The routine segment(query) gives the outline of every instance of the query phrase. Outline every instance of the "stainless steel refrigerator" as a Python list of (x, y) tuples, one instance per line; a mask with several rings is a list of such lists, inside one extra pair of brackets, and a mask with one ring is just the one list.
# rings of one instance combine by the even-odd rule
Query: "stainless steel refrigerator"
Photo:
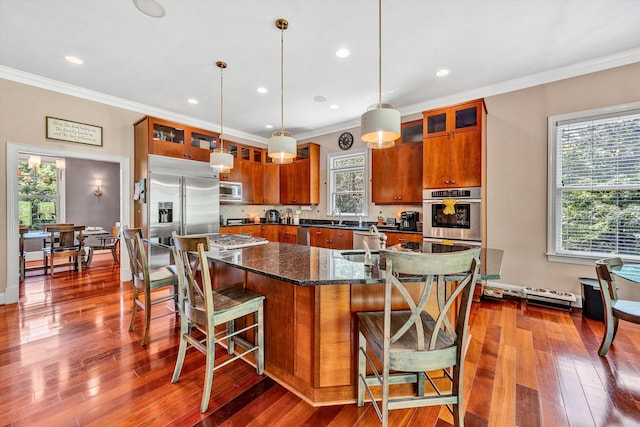
[[(158, 158), (149, 155), (148, 194), (149, 241), (170, 246), (170, 239), (173, 231), (183, 235), (211, 233), (218, 233), (220, 225), (219, 190), (219, 179), (207, 163), (176, 159)], [(170, 263), (170, 251), (166, 248), (150, 245), (149, 252), (149, 262), (151, 266), (166, 265)]]

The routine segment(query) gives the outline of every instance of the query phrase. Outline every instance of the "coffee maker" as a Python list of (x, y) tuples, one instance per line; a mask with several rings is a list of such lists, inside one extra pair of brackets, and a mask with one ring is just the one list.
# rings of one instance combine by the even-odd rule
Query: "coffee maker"
[(279, 223), (280, 219), (280, 212), (274, 209), (271, 209), (266, 211), (265, 218), (265, 222), (268, 223)]
[(417, 227), (419, 219), (419, 212), (415, 211), (405, 211), (401, 213), (400, 223), (398, 229), (406, 231), (417, 231)]

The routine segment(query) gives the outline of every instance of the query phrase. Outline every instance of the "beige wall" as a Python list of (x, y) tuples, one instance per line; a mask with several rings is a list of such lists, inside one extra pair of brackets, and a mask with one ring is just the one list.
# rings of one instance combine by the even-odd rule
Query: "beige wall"
[[(133, 123), (140, 118), (143, 114), (90, 101), (6, 80), (0, 78), (0, 143), (4, 146), (0, 152), (0, 162), (3, 172), (0, 176), (0, 225), (2, 240), (0, 247), (0, 294), (4, 293), (7, 286), (5, 272), (9, 268), (15, 272), (17, 266), (7, 266), (7, 235), (7, 199), (16, 195), (7, 195), (7, 174), (15, 171), (6, 169), (7, 143), (13, 143), (59, 149), (62, 156), (65, 150), (86, 153), (88, 158), (95, 156), (119, 156), (131, 158), (130, 165), (131, 171), (133, 166)], [(103, 127), (103, 147), (49, 140), (45, 138), (45, 116), (51, 116)]]
[[(488, 113), (487, 131), (488, 149), (487, 201), (488, 205), (488, 246), (505, 249), (501, 283), (513, 285), (543, 287), (580, 293), (577, 276), (594, 276), (594, 267), (548, 262), (546, 256), (547, 116), (640, 100), (640, 64), (631, 65), (492, 97), (486, 98)], [(130, 157), (133, 162), (133, 124), (143, 114), (0, 79), (0, 141), (5, 145), (9, 142), (49, 147), (54, 146), (61, 149)], [(45, 119), (46, 115), (103, 126), (104, 130), (104, 144), (103, 148), (45, 140)], [(326, 189), (326, 153), (337, 150), (337, 133), (310, 139), (322, 145), (321, 208), (325, 207)], [(6, 174), (2, 173), (0, 177), (0, 227), (3, 235), (6, 229)], [(0, 271), (6, 271), (6, 240), (0, 247)], [(640, 299), (640, 286), (623, 288), (623, 295), (634, 292)], [(6, 148), (0, 154), (0, 164), (6, 165)], [(0, 280), (0, 295), (6, 286), (3, 276)], [(355, 139), (359, 140), (359, 129), (351, 129)]]
[[(487, 219), (488, 245), (505, 250), (501, 282), (514, 285), (539, 287), (581, 293), (577, 279), (581, 276), (595, 277), (595, 267), (546, 261), (547, 175), (547, 120), (548, 116), (640, 101), (640, 63), (627, 66), (491, 97), (485, 99), (488, 111), (487, 124)], [(640, 286), (629, 285), (623, 289), (623, 295), (633, 294), (640, 297)]]

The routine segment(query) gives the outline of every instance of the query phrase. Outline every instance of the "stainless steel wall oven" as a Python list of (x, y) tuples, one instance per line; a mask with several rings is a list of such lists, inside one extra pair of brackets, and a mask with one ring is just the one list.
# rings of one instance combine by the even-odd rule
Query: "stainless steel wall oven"
[(474, 241), (478, 242), (482, 240), (482, 211), (481, 188), (476, 187), (472, 188), (444, 189), (423, 189), (423, 237), (430, 238), (451, 240)]

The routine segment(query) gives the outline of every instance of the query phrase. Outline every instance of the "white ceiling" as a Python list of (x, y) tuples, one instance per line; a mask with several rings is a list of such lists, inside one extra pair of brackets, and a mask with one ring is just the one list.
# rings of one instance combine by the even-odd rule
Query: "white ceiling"
[[(300, 139), (359, 125), (359, 116), (378, 99), (378, 6), (376, 0), (159, 0), (167, 12), (164, 18), (152, 18), (139, 12), (130, 0), (0, 0), (0, 77), (87, 97), (149, 114), (218, 130), (220, 119), (220, 73), (214, 62), (222, 59), (230, 65), (224, 74), (224, 133), (263, 142), (280, 126), (280, 32), (273, 23), (280, 16), (290, 22), (284, 37), (284, 128)], [(640, 61), (640, 0), (383, 0), (382, 6), (383, 32), (383, 102), (392, 103), (406, 116), (423, 110)], [(337, 59), (335, 51), (344, 46), (353, 52), (348, 59)], [(65, 54), (83, 58), (84, 65), (72, 65), (64, 60)], [(435, 72), (446, 67), (451, 75), (437, 79)], [(268, 95), (257, 94), (258, 86), (268, 87)], [(198, 105), (187, 104), (187, 98), (198, 98)], [(326, 98), (325, 103), (313, 100), (318, 95)], [(330, 109), (329, 104), (338, 104), (340, 109)]]

